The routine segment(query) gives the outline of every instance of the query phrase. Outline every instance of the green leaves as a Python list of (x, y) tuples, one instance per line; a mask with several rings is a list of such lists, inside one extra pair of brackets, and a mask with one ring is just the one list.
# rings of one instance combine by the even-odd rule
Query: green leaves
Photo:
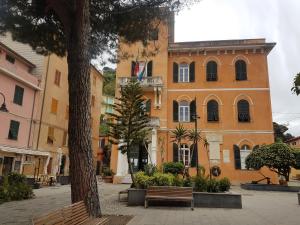
[(172, 131), (172, 135), (171, 138), (173, 138), (173, 142), (182, 143), (180, 142), (188, 136), (188, 132), (181, 123), (178, 124), (180, 125), (176, 127), (174, 131)]
[(295, 77), (294, 79), (293, 86), (291, 90), (294, 94), (299, 95), (300, 93), (300, 73), (298, 73)]

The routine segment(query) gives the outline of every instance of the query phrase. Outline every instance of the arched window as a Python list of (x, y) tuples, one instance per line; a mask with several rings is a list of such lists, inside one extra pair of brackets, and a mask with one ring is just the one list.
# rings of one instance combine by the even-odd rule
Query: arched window
[(238, 121), (241, 122), (250, 122), (250, 118), (249, 105), (248, 101), (244, 100), (240, 100), (237, 105), (238, 113)]
[(189, 82), (189, 65), (185, 63), (183, 63), (179, 65), (179, 82)]
[(182, 162), (185, 166), (189, 166), (190, 160), (190, 150), (187, 144), (181, 144), (181, 147), (179, 153), (178, 151), (179, 155), (178, 156), (179, 162)]
[(241, 165), (241, 169), (246, 169), (246, 165), (245, 161), (247, 156), (251, 153), (250, 147), (247, 145), (243, 145), (240, 150), (240, 155)]
[(183, 101), (179, 102), (179, 107), (178, 111), (179, 117), (179, 122), (189, 122), (190, 120), (190, 105), (188, 101)]
[(242, 60), (237, 60), (235, 64), (236, 80), (240, 81), (245, 80), (247, 80), (247, 67), (246, 62)]
[(214, 61), (209, 61), (206, 66), (206, 80), (209, 81), (217, 81), (217, 63)]
[(207, 104), (207, 121), (219, 121), (219, 114), (218, 105), (217, 101), (213, 100), (210, 100)]

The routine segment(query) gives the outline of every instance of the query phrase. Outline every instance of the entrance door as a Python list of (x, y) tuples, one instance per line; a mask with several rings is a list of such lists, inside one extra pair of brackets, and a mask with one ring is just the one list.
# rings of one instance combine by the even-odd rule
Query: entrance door
[(2, 173), (3, 175), (7, 175), (12, 172), (13, 161), (13, 157), (4, 157), (3, 167), (2, 169)]
[(133, 172), (143, 171), (146, 164), (147, 166), (148, 162), (148, 153), (144, 145), (135, 145), (131, 151), (130, 157), (130, 161), (133, 169)]

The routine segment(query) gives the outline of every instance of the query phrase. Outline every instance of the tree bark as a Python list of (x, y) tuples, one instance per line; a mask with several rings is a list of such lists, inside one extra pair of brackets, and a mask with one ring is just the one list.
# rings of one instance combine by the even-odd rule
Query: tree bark
[(67, 44), (68, 56), (67, 54), (68, 68), (69, 96), (69, 128), (68, 130), (69, 138), (68, 142), (69, 146), (70, 168), (71, 194), (72, 203), (84, 200), (90, 216), (95, 217), (101, 216), (101, 212), (98, 193), (97, 184), (93, 160), (91, 132), (91, 108), (90, 97), (91, 93), (90, 74), (90, 63), (91, 57), (89, 51), (90, 22), (89, 17), (89, 0), (74, 0), (73, 11), (74, 15), (66, 36), (67, 40)]

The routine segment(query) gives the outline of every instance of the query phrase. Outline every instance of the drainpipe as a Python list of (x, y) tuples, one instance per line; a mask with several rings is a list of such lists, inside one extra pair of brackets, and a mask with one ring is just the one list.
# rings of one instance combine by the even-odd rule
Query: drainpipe
[(34, 93), (34, 99), (32, 107), (31, 118), (29, 132), (27, 147), (28, 149), (30, 146), (30, 141), (32, 136), (31, 131), (32, 131), (33, 119), (35, 106), (36, 98), (36, 94), (37, 90), (35, 90)]
[(47, 88), (47, 83), (49, 70), (50, 58), (51, 54), (50, 56), (49, 54), (48, 59), (46, 73), (45, 82), (43, 96), (42, 105), (40, 117), (39, 129), (38, 133), (37, 144), (36, 149), (37, 151), (39, 147), (40, 137), (41, 127), (43, 115), (44, 105), (45, 100), (45, 96)]

